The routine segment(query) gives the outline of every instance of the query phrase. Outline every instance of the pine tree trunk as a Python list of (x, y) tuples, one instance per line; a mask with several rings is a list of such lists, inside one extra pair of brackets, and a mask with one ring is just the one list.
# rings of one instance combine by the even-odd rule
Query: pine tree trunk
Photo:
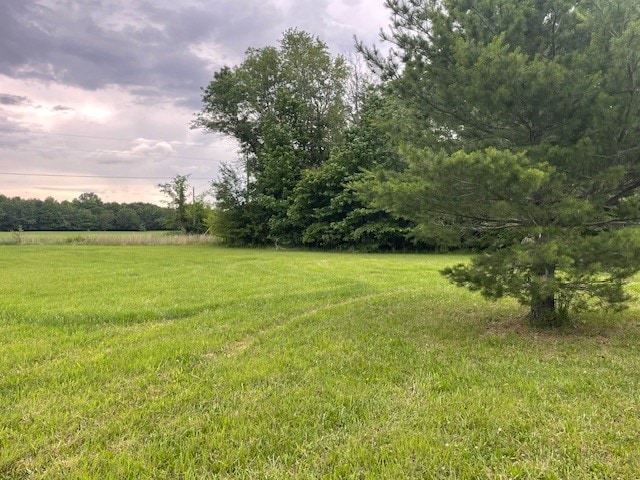
[(532, 300), (530, 314), (530, 321), (532, 325), (543, 327), (548, 327), (557, 325), (560, 322), (556, 311), (555, 298), (552, 294), (550, 295), (538, 295), (533, 297)]
[(536, 269), (539, 277), (536, 290), (532, 292), (530, 316), (530, 320), (531, 324), (539, 327), (549, 327), (558, 326), (563, 322), (564, 318), (556, 308), (555, 293), (552, 286), (555, 279), (555, 265), (541, 265)]

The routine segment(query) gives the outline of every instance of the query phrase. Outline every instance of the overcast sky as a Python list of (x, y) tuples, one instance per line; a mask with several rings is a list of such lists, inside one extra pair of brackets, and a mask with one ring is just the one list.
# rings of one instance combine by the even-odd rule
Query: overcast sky
[[(236, 159), (236, 145), (228, 139), (190, 130), (188, 125), (200, 107), (200, 90), (222, 66), (240, 63), (247, 48), (276, 45), (285, 30), (294, 27), (321, 37), (335, 54), (353, 52), (353, 35), (370, 44), (377, 43), (379, 29), (389, 22), (382, 0), (0, 0), (0, 193), (9, 197), (72, 199), (84, 192), (95, 192), (105, 201), (129, 202), (144, 201), (159, 203), (162, 197), (155, 185), (179, 174), (190, 174), (197, 191), (204, 191), (216, 174), (219, 163)], [(149, 177), (143, 179), (121, 178), (100, 178), (96, 177)]]

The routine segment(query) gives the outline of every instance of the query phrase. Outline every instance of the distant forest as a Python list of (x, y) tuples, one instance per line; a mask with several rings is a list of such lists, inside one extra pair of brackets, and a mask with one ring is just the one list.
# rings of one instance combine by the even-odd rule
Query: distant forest
[(74, 200), (60, 202), (50, 197), (43, 200), (16, 197), (10, 198), (0, 194), (0, 231), (15, 231), (19, 230), (30, 231), (98, 231), (116, 230), (121, 231), (166, 230), (172, 227), (172, 210), (152, 204), (139, 202), (126, 204), (111, 202), (104, 202), (94, 193), (84, 193)]

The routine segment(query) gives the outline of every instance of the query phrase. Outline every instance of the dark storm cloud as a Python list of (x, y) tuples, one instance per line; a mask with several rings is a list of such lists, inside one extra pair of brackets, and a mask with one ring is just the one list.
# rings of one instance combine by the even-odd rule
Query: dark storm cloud
[(31, 62), (35, 57), (46, 56), (47, 47), (46, 40), (46, 35), (37, 24), (33, 23), (28, 20), (36, 18), (42, 14), (37, 12), (42, 8), (27, 0), (23, 2), (11, 1), (0, 2), (0, 38), (2, 46), (2, 52), (0, 56), (0, 72), (9, 73), (15, 68), (23, 67)]
[[(104, 18), (94, 14), (96, 5), (109, 15), (114, 15), (104, 4), (84, 2), (80, 5), (59, 4), (56, 10), (43, 7), (32, 1), (22, 2), (0, 2), (0, 41), (4, 48), (0, 56), (0, 73), (15, 78), (32, 78), (71, 85), (91, 90), (111, 85), (154, 87), (176, 92), (177, 96), (182, 96), (184, 91), (198, 89), (193, 86), (205, 83), (207, 75), (203, 61), (188, 52), (188, 46), (193, 38), (189, 36), (169, 38), (163, 30), (163, 25), (124, 26), (118, 29), (111, 25), (103, 24)], [(170, 24), (180, 12), (167, 11), (163, 20)]]
[(0, 93), (0, 106), (30, 106), (37, 109), (50, 108), (55, 112), (60, 112), (73, 111), (74, 108), (62, 105), (56, 105), (52, 107), (49, 107), (41, 105), (34, 105), (31, 99), (25, 96), (2, 93)]
[(274, 6), (263, 0), (248, 0), (241, 2), (234, 0), (219, 0), (215, 2), (205, 2), (200, 6), (193, 6), (176, 11), (156, 7), (149, 3), (144, 4), (144, 9), (154, 22), (165, 23), (167, 36), (171, 38), (183, 39), (184, 43), (191, 44), (209, 40), (213, 40), (224, 48), (240, 53), (244, 52), (249, 46), (263, 46), (274, 41), (281, 31), (281, 23), (286, 20)]
[[(175, 102), (195, 107), (199, 106), (200, 88), (208, 83), (214, 71), (229, 59), (233, 62), (241, 59), (243, 52), (250, 46), (261, 47), (275, 42), (287, 27), (299, 27), (319, 34), (324, 27), (323, 20), (326, 0), (304, 0), (294, 2), (287, 18), (274, 6), (263, 0), (224, 0), (196, 2), (160, 2), (124, 0), (92, 1), (51, 0), (47, 1), (24, 0), (0, 2), (0, 73), (14, 78), (37, 79), (94, 90), (110, 85), (118, 85), (141, 92), (162, 91), (164, 96), (173, 97)], [(217, 44), (219, 49), (212, 57), (222, 59), (213, 65), (193, 52), (193, 46)], [(293, 19), (306, 19), (300, 25)]]
[(27, 97), (23, 96), (8, 94), (0, 93), (0, 105), (27, 105), (32, 102)]

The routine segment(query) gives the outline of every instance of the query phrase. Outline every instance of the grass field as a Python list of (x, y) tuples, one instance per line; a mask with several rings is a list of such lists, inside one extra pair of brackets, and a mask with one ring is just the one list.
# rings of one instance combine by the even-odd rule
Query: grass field
[(578, 318), (572, 327), (554, 331), (531, 330), (518, 319), (526, 312), (512, 302), (486, 303), (478, 296), (450, 285), (436, 272), (466, 257), (451, 255), (369, 255), (230, 249), (207, 246), (104, 246), (68, 244), (2, 246), (0, 254), (0, 478), (149, 478), (160, 479), (241, 478), (304, 479), (327, 478), (490, 478), (635, 479), (640, 469), (640, 310), (636, 304), (622, 314), (594, 314)]

